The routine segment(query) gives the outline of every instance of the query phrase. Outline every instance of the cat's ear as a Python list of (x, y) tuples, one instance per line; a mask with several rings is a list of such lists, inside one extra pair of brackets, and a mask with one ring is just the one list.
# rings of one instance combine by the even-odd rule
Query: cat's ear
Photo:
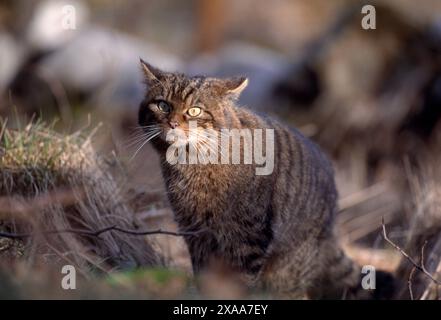
[(233, 78), (229, 78), (224, 80), (225, 89), (227, 94), (232, 96), (236, 98), (240, 95), (243, 90), (247, 87), (248, 83), (248, 78), (244, 77), (235, 77)]
[(147, 84), (151, 84), (162, 80), (163, 78), (164, 72), (157, 68), (144, 61), (144, 60), (140, 58), (140, 62), (142, 69), (143, 73), (144, 73)]

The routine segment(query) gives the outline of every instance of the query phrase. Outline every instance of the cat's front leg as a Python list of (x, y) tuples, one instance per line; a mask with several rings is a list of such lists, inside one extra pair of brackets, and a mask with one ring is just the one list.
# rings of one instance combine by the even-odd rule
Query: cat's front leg
[(211, 264), (216, 263), (216, 254), (218, 247), (217, 241), (211, 236), (204, 234), (200, 233), (200, 234), (191, 235), (185, 237), (191, 260), (194, 274), (198, 274), (202, 271), (209, 268)]

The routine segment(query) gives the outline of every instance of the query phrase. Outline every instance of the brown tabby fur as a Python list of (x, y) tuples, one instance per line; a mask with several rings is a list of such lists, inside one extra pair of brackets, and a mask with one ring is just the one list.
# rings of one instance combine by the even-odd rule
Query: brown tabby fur
[[(180, 74), (163, 72), (142, 61), (148, 90), (139, 112), (139, 122), (140, 126), (159, 125), (164, 134), (151, 141), (162, 159), (162, 170), (170, 202), (181, 231), (202, 232), (185, 238), (190, 251), (194, 272), (199, 273), (213, 260), (221, 261), (241, 273), (248, 284), (268, 289), (280, 295), (298, 298), (341, 298), (345, 291), (359, 285), (360, 271), (345, 255), (339, 246), (333, 233), (337, 198), (332, 165), (315, 144), (303, 136), (298, 131), (289, 129), (275, 120), (257, 115), (245, 108), (236, 106), (235, 100), (246, 85), (247, 80), (243, 78), (219, 79), (199, 76), (190, 77)], [(273, 174), (259, 176), (255, 174), (254, 165), (181, 164), (171, 165), (165, 160), (165, 152), (169, 144), (164, 140), (165, 134), (170, 128), (169, 121), (174, 121), (185, 131), (189, 117), (185, 111), (194, 105), (203, 106), (205, 111), (197, 119), (199, 127), (219, 129), (224, 128), (275, 128), (275, 163)], [(164, 114), (155, 107), (158, 99), (166, 101), (172, 108), (170, 113)]]

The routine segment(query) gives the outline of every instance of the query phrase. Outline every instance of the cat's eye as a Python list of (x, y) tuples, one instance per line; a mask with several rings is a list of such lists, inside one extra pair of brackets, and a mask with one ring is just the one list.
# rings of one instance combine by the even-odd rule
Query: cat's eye
[(197, 107), (193, 107), (187, 110), (187, 114), (191, 116), (192, 117), (196, 117), (200, 115), (202, 111), (201, 108)]
[(159, 101), (157, 104), (158, 109), (162, 112), (167, 113), (169, 113), (171, 111), (171, 107), (170, 106), (167, 102), (163, 101)]

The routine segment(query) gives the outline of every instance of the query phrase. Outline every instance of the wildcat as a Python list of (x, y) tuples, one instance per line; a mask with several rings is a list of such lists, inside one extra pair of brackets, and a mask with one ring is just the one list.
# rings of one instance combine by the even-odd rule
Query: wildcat
[[(182, 74), (162, 71), (141, 60), (141, 64), (148, 89), (139, 110), (139, 124), (159, 154), (168, 197), (180, 230), (189, 233), (185, 238), (191, 257), (194, 273), (200, 273), (213, 261), (220, 261), (241, 274), (249, 285), (267, 289), (280, 295), (298, 298), (340, 298), (348, 290), (352, 290), (361, 284), (359, 268), (346, 256), (338, 244), (334, 232), (334, 222), (337, 209), (337, 194), (332, 166), (326, 157), (317, 146), (297, 131), (286, 127), (273, 119), (257, 115), (243, 107), (236, 106), (236, 100), (249, 82), (246, 78), (234, 78), (222, 79), (199, 76), (190, 77)], [(219, 130), (225, 128), (274, 129), (274, 171), (267, 175), (255, 175), (254, 165), (240, 164), (171, 164), (166, 160), (167, 149), (171, 146), (165, 134), (176, 127), (188, 132), (188, 121), (196, 121), (199, 128)]]

